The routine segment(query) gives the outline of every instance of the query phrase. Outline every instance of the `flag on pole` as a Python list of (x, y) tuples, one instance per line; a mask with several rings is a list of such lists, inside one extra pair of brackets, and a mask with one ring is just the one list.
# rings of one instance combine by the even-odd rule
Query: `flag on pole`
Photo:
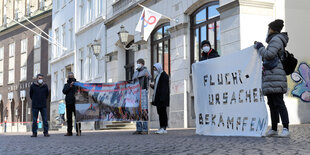
[(146, 42), (148, 38), (152, 31), (155, 27), (162, 15), (162, 14), (156, 12), (152, 10), (145, 7), (142, 8), (144, 8), (139, 19), (139, 21), (136, 27), (136, 31), (141, 32), (142, 35), (141, 35)]

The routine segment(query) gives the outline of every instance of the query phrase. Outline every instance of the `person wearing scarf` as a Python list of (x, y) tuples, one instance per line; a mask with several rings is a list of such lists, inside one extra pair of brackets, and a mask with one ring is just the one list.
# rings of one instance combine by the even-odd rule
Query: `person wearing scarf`
[(219, 55), (217, 51), (212, 48), (211, 49), (211, 45), (209, 41), (205, 40), (201, 42), (201, 48), (202, 50), (201, 57), (200, 61), (202, 61), (214, 58), (219, 57)]
[[(146, 66), (144, 66), (145, 62), (144, 60), (140, 58), (140, 59), (137, 60), (137, 65), (136, 70), (133, 75), (132, 80), (132, 81), (136, 82), (138, 81), (140, 85), (142, 90), (141, 93), (141, 100), (145, 102), (141, 102), (141, 105), (142, 111), (147, 111), (148, 109), (148, 100), (147, 102), (148, 90), (149, 82), (152, 76), (151, 75), (148, 70)], [(148, 122), (146, 121), (137, 121), (136, 124), (136, 131), (132, 134), (148, 134)]]
[(168, 105), (169, 107), (170, 97), (169, 77), (165, 71), (163, 71), (162, 66), (160, 63), (157, 63), (153, 65), (155, 79), (155, 83), (150, 85), (153, 90), (154, 88), (152, 99), (152, 105), (156, 106), (158, 115), (159, 115), (159, 120), (160, 126), (159, 130), (154, 133), (158, 134), (163, 134), (167, 133), (167, 130), (166, 129), (168, 125), (167, 109)]

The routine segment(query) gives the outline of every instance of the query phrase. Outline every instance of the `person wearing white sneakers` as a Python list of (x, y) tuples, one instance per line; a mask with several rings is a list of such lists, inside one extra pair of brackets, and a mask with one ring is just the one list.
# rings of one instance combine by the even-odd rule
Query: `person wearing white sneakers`
[(168, 125), (167, 108), (169, 106), (170, 98), (169, 76), (167, 74), (162, 68), (162, 66), (160, 63), (156, 63), (153, 67), (154, 75), (155, 79), (155, 83), (154, 83), (150, 85), (153, 90), (154, 88), (154, 91), (152, 99), (152, 105), (156, 106), (157, 108), (157, 112), (159, 116), (160, 129), (154, 133), (159, 134), (166, 134), (167, 132), (166, 128), (167, 128)]
[(277, 19), (269, 24), (269, 25), (266, 41), (269, 45), (265, 48), (263, 44), (259, 42), (255, 42), (254, 48), (257, 49), (258, 54), (262, 56), (263, 64), (262, 86), (263, 94), (267, 97), (270, 110), (271, 117), (272, 123), (272, 127), (266, 134), (266, 136), (277, 136), (278, 134), (277, 130), (277, 126), (279, 122), (279, 115), (281, 116), (281, 120), (283, 125), (283, 129), (279, 137), (290, 137), (289, 126), (289, 119), (287, 109), (284, 102), (283, 98), (283, 94), (287, 93), (287, 82), (286, 73), (280, 60), (282, 56), (289, 39), (287, 33), (281, 32), (283, 26), (284, 20)]

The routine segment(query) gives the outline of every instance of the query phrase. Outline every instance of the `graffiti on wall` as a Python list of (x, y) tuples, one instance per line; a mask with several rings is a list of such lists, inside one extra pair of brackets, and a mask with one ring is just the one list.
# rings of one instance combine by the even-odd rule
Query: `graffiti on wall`
[(292, 95), (299, 98), (300, 99), (305, 102), (309, 102), (310, 104), (310, 68), (308, 64), (304, 62), (299, 64), (297, 72), (294, 72), (291, 76), (292, 80), (297, 84), (294, 87), (294, 88), (291, 93), (292, 93)]

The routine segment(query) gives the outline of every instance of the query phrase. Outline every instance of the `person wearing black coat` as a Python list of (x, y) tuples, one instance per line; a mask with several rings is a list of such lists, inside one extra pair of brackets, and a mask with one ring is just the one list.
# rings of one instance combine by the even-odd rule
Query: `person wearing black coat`
[[(64, 85), (63, 92), (66, 96), (65, 97), (66, 107), (67, 125), (67, 134), (64, 135), (67, 136), (72, 136), (72, 112), (76, 118), (75, 99), (75, 95), (77, 91), (77, 86), (74, 85), (74, 84), (76, 81), (75, 77), (74, 79), (74, 74), (71, 72), (69, 72), (68, 75), (68, 79), (66, 84)], [(76, 130), (77, 136), (81, 136), (81, 123), (76, 123)]]
[(48, 85), (47, 84), (43, 82), (44, 77), (42, 74), (38, 74), (37, 77), (37, 81), (32, 84), (30, 88), (30, 97), (32, 101), (32, 110), (33, 118), (32, 131), (33, 133), (31, 137), (37, 137), (37, 128), (38, 130), (37, 122), (39, 111), (41, 114), (41, 118), (42, 116), (43, 122), (44, 131), (43, 133), (45, 137), (49, 137), (48, 131), (47, 112), (47, 99), (49, 95)]
[(167, 130), (166, 129), (168, 125), (167, 109), (168, 105), (169, 107), (170, 97), (169, 77), (165, 71), (163, 71), (162, 66), (160, 63), (156, 63), (153, 67), (155, 76), (155, 83), (150, 85), (154, 90), (152, 101), (152, 105), (156, 106), (157, 108), (157, 112), (159, 116), (160, 128), (159, 130), (154, 133), (158, 134), (163, 134), (167, 133)]
[(211, 48), (211, 45), (209, 41), (205, 40), (201, 42), (202, 54), (200, 61), (202, 61), (213, 58), (219, 57), (219, 55), (217, 51)]

